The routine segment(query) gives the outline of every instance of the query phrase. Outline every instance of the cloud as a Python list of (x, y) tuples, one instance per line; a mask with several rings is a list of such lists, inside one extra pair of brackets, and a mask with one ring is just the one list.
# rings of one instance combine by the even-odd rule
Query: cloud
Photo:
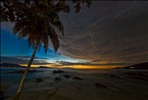
[[(1, 56), (1, 63), (5, 63), (6, 62), (10, 63), (23, 64), (27, 64), (29, 61), (31, 57), (32, 56)], [(48, 58), (45, 58), (35, 57), (33, 63), (34, 64), (42, 64), (49, 63), (45, 60)]]
[[(136, 63), (148, 61), (148, 36), (147, 32), (148, 20), (148, 2), (132, 1), (124, 2), (126, 1), (117, 1), (119, 2), (114, 1), (108, 2), (110, 1), (93, 1), (91, 7), (87, 8), (84, 4), (79, 14), (74, 13), (73, 6), (70, 14), (60, 13), (60, 18), (64, 25), (64, 30), (65, 34), (64, 38), (59, 31), (57, 31), (60, 41), (60, 47), (57, 54), (53, 50), (49, 50), (46, 57), (51, 60), (54, 59), (54, 61), (58, 60), (69, 61), (78, 61), (74, 59), (81, 59), (88, 60), (89, 64), (117, 64)], [(10, 57), (6, 56), (2, 56), (1, 59), (2, 62), (24, 63), (28, 63), (30, 56), (17, 56)], [(47, 58), (39, 57), (44, 56), (41, 52), (43, 51), (42, 48), (40, 53), (37, 52), (37, 56), (34, 61), (34, 63), (48, 63)], [(1, 28), (8, 31), (12, 32), (12, 28), (13, 24), (9, 22), (5, 23), (2, 23)], [(25, 49), (24, 45), (28, 46), (27, 42), (23, 43), (23, 48), (18, 51), (22, 52), (19, 54), (24, 54), (24, 50), (28, 52), (24, 55), (27, 55), (29, 51), (30, 53), (30, 49)], [(59, 62), (65, 64), (70, 62)], [(50, 46), (48, 47), (53, 47), (50, 41)], [(12, 39), (12, 40), (14, 44), (14, 39)], [(81, 62), (76, 64), (82, 64)], [(2, 51), (6, 51), (5, 49)], [(9, 49), (7, 53), (11, 51), (9, 51)], [(8, 40), (8, 35), (7, 38)]]
[(61, 19), (65, 27), (65, 35), (64, 37), (60, 36), (61, 44), (60, 50), (61, 54), (72, 57), (72, 58), (89, 60), (91, 61), (99, 59), (98, 63), (118, 62), (121, 63), (136, 63), (146, 61), (148, 61), (148, 36), (147, 32), (148, 20), (148, 12), (147, 14), (148, 8), (148, 3), (144, 2), (100, 2), (94, 1), (90, 8), (88, 9), (82, 9), (80, 13), (78, 14), (70, 13), (70, 15), (62, 14), (61, 15)]
[(101, 64), (95, 63), (97, 64), (90, 62), (74, 62), (60, 61), (55, 62), (59, 65), (57, 66), (68, 66), (77, 65), (81, 65), (94, 66), (108, 66), (113, 65), (118, 66), (127, 65), (127, 63), (120, 63), (122, 62), (118, 63), (112, 62)]

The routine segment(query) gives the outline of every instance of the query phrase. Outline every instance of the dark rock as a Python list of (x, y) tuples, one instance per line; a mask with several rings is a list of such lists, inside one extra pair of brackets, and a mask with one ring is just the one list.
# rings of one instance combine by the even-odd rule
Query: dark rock
[(28, 72), (30, 73), (37, 72), (36, 69), (34, 70), (29, 70)]
[(72, 78), (74, 79), (72, 80), (84, 80), (81, 78), (76, 76)]
[(50, 83), (50, 85), (53, 85), (53, 83)]
[(111, 74), (110, 77), (119, 77), (113, 74)]
[(61, 80), (58, 76), (57, 78), (56, 76), (55, 81), (61, 81)]
[(36, 82), (41, 82), (44, 81), (40, 78), (36, 78)]
[(65, 75), (62, 77), (64, 77), (67, 79), (72, 77), (69, 75)]
[(104, 85), (99, 83), (95, 83), (95, 86), (99, 88), (106, 88), (108, 87)]
[(60, 74), (65, 72), (61, 70), (60, 70), (54, 70), (53, 73), (59, 73)]

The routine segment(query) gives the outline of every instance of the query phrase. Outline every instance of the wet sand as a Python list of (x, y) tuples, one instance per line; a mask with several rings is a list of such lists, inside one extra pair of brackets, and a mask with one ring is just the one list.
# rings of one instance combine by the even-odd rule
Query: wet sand
[[(63, 73), (52, 73), (54, 69), (47, 69), (38, 73), (33, 73), (28, 75), (28, 79), (23, 90), (23, 92), (21, 95), (20, 100), (147, 100), (148, 98), (148, 81), (147, 79), (148, 71), (136, 70), (124, 70), (120, 69), (104, 70), (90, 70), (70, 69), (60, 69), (64, 71)], [(11, 82), (5, 81), (7, 80), (2, 80), (1, 88), (5, 95), (8, 96), (5, 100), (12, 100), (17, 88), (19, 80), (18, 81), (8, 80)], [(44, 81), (38, 82), (34, 81), (36, 78), (40, 78)], [(133, 75), (139, 75), (139, 77), (143, 77), (143, 72), (145, 78), (138, 78)], [(74, 78), (74, 77), (78, 77), (82, 79), (83, 80), (75, 79)], [(67, 78), (63, 75), (68, 75), (72, 77)], [(55, 80), (56, 77), (60, 78), (60, 80)], [(7, 77), (10, 75), (12, 76), (10, 73)], [(42, 69), (38, 69), (36, 70), (40, 70)]]

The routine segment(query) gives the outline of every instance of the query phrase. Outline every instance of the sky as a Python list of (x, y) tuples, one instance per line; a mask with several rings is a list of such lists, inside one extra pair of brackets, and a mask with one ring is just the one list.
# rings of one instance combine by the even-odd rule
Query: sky
[[(60, 41), (60, 47), (57, 52), (53, 52), (52, 45), (49, 45), (47, 54), (44, 53), (43, 47), (41, 47), (37, 53), (33, 63), (36, 64), (41, 64), (56, 63), (64, 65), (105, 65), (125, 66), (126, 65), (135, 64), (144, 62), (148, 62), (148, 2), (144, 1), (93, 1), (91, 6), (89, 9), (86, 5), (82, 5), (81, 11), (78, 14), (74, 12), (73, 5), (69, 2), (71, 10), (69, 14), (60, 13), (60, 17), (65, 29), (64, 31), (65, 35), (63, 37), (59, 31), (57, 31)], [(1, 62), (8, 62), (22, 64), (27, 64), (31, 56), (32, 52), (32, 48), (28, 47), (28, 43), (26, 39), (18, 40), (17, 36), (12, 34), (13, 24), (9, 22), (1, 23)]]

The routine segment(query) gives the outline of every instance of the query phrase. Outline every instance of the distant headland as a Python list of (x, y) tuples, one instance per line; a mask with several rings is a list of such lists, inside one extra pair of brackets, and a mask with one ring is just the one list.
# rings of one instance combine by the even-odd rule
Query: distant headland
[(144, 62), (144, 63), (135, 64), (130, 66), (122, 67), (117, 67), (114, 69), (144, 69), (148, 70), (148, 62)]

